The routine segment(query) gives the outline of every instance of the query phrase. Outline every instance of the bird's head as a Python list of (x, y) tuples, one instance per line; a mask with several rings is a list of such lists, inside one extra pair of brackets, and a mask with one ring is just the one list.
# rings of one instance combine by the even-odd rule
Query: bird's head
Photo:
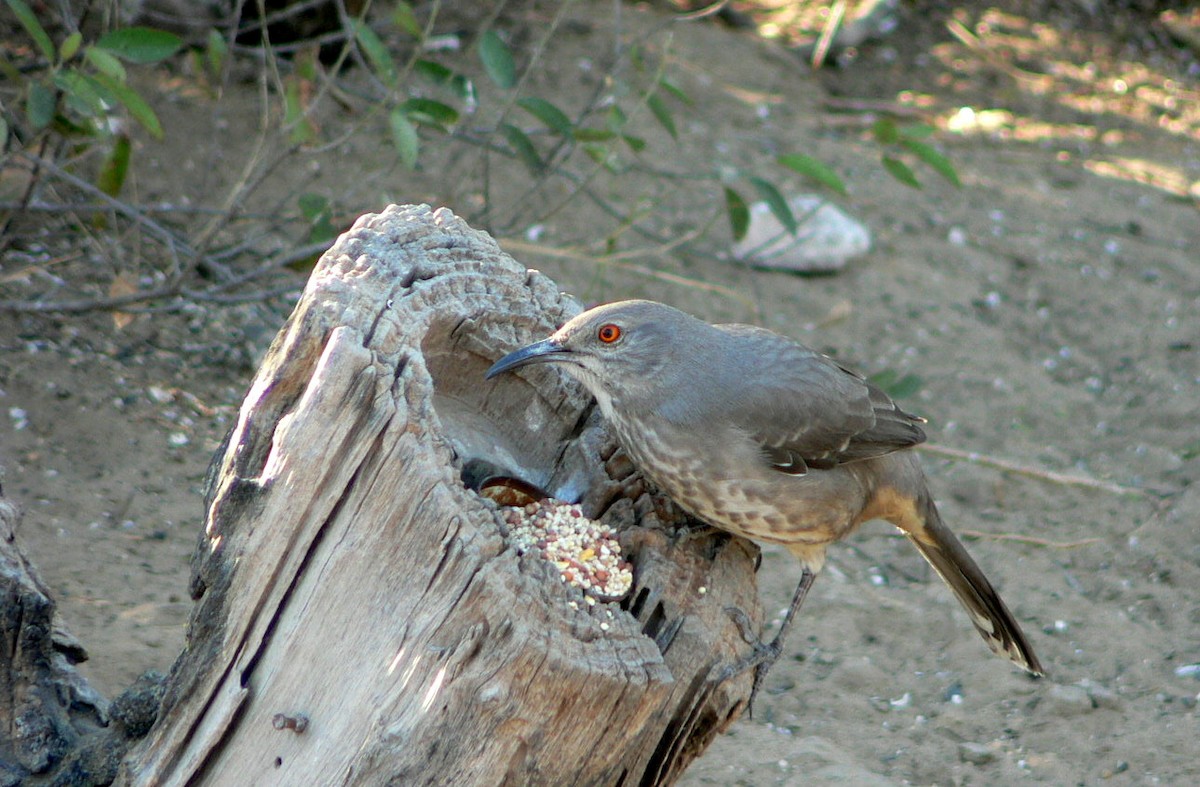
[(651, 301), (632, 300), (613, 303), (594, 308), (575, 317), (548, 338), (517, 350), (497, 361), (486, 374), (487, 379), (532, 363), (556, 363), (581, 381), (596, 398), (607, 416), (613, 399), (630, 400), (666, 384), (662, 374), (677, 353), (679, 347), (698, 331), (710, 329), (709, 325), (671, 307)]

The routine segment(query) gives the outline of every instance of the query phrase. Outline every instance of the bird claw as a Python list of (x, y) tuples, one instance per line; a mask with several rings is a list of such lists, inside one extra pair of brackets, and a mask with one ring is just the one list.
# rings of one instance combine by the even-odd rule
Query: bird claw
[(762, 644), (760, 639), (754, 631), (752, 622), (749, 616), (745, 611), (737, 607), (729, 606), (724, 609), (738, 629), (743, 641), (752, 646), (759, 646)]
[(769, 643), (765, 643), (754, 633), (750, 617), (738, 607), (726, 607), (725, 611), (731, 617), (744, 641), (752, 647), (751, 653), (735, 662), (725, 665), (716, 676), (716, 683), (722, 683), (745, 672), (751, 668), (755, 669), (752, 687), (747, 706), (749, 716), (753, 718), (753, 704), (771, 667), (783, 652), (783, 636), (778, 636)]
[(719, 683), (727, 680), (753, 667), (756, 671), (748, 704), (748, 713), (752, 717), (754, 700), (760, 689), (767, 673), (781, 654), (786, 635), (815, 578), (815, 574), (806, 567), (778, 632), (770, 643), (763, 643), (751, 628), (749, 617), (739, 608), (727, 607), (726, 611), (738, 627), (743, 638), (753, 648), (753, 652), (736, 662), (725, 667), (720, 674)]
[(783, 645), (781, 638), (777, 637), (769, 643), (758, 641), (750, 641), (753, 648), (751, 653), (735, 662), (723, 666), (716, 677), (716, 683), (722, 683), (753, 668), (754, 672), (752, 687), (747, 704), (747, 712), (749, 717), (753, 718), (754, 702), (771, 667), (782, 653)]

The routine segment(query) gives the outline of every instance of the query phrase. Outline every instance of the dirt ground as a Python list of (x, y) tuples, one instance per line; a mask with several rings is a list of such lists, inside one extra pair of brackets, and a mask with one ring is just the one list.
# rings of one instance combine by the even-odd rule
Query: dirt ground
[[(714, 161), (763, 170), (798, 192), (812, 187), (772, 168), (776, 153), (809, 152), (843, 171), (852, 193), (840, 201), (875, 233), (874, 250), (836, 275), (814, 278), (754, 270), (704, 254), (649, 255), (633, 262), (726, 290), (649, 277), (637, 269), (529, 251), (586, 240), (595, 209), (582, 204), (546, 219), (539, 237), (512, 253), (587, 302), (651, 296), (716, 321), (754, 322), (781, 331), (870, 373), (888, 370), (920, 377), (920, 390), (902, 403), (930, 420), (925, 464), (946, 520), (964, 539), (1028, 632), (1050, 675), (1035, 682), (988, 653), (949, 593), (902, 538), (875, 524), (833, 550), (752, 718), (739, 721), (686, 775), (684, 784), (1180, 784), (1200, 782), (1200, 494), (1191, 482), (1200, 471), (1200, 220), (1187, 188), (1200, 179), (1200, 70), (1185, 49), (1157, 49), (1113, 22), (1063, 10), (1033, 23), (1026, 4), (1009, 3), (1006, 14), (963, 13), (966, 27), (981, 34), (972, 48), (946, 31), (950, 7), (902, 8), (897, 32), (816, 75), (779, 44), (708, 22), (674, 26), (670, 70), (696, 103), (680, 110), (681, 142), (653, 139), (660, 166), (705, 171)], [(203, 473), (253, 374), (254, 362), (288, 314), (285, 297), (251, 305), (194, 304), (181, 312), (142, 314), (118, 329), (110, 314), (0, 316), (0, 483), (26, 511), (20, 541), (57, 596), (67, 623), (92, 653), (85, 674), (110, 697), (147, 669), (167, 670), (181, 646), (188, 610), (188, 561), (201, 525)], [(138, 182), (138, 200), (210, 205), (218, 200), (255, 139), (258, 87), (232, 84), (220, 100), (173, 88), (158, 102), (167, 141), (138, 143), (149, 166)], [(395, 201), (444, 203), (467, 217), (479, 204), (455, 169), (405, 173), (377, 136), (350, 138), (263, 185), (262, 206), (300, 184), (338, 196), (348, 218)], [(836, 111), (840, 104), (902, 104), (942, 129), (935, 138), (962, 176), (959, 190), (918, 166), (924, 189), (908, 189), (883, 173), (860, 112)], [(592, 82), (581, 61), (611, 46), (611, 4), (577, 5), (569, 34), (554, 39), (538, 88), (566, 104)], [(71, 293), (70, 268), (15, 276), (38, 257), (24, 239), (0, 263), (0, 299), (24, 299), (60, 285), (57, 296)], [(709, 215), (720, 191), (707, 184), (662, 198), (660, 227), (681, 234)], [(786, 552), (767, 548), (759, 577), (764, 608), (778, 620), (800, 573)], [(661, 9), (625, 8), (627, 29), (661, 22)], [(491, 184), (497, 194), (522, 188), (519, 169)], [(697, 242), (720, 252), (723, 223)]]

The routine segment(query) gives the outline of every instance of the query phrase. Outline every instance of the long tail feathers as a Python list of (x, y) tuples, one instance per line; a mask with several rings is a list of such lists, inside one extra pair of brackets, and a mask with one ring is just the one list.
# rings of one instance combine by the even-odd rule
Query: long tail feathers
[(1009, 659), (1019, 667), (1038, 677), (1044, 674), (1043, 668), (1020, 627), (996, 591), (962, 544), (943, 522), (927, 491), (913, 502), (896, 522), (953, 592), (992, 651)]

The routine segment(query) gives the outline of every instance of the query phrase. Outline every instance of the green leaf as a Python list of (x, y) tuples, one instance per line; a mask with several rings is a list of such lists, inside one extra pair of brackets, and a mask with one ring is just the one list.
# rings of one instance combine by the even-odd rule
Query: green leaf
[(117, 99), (111, 92), (75, 69), (65, 69), (54, 75), (54, 83), (62, 93), (68, 109), (87, 118), (101, 118), (107, 115), (105, 103), (114, 103)]
[(675, 123), (665, 102), (658, 94), (652, 94), (646, 98), (647, 107), (658, 121), (673, 139), (677, 139), (678, 135)]
[(113, 147), (103, 164), (98, 176), (96, 185), (103, 192), (112, 197), (117, 197), (123, 186), (128, 172), (132, 149), (130, 138), (127, 134), (119, 134), (115, 137)]
[(626, 124), (628, 120), (627, 116), (619, 106), (613, 105), (607, 114), (605, 121), (605, 125), (614, 132), (619, 132)]
[(692, 98), (671, 81), (664, 77), (659, 82), (659, 86), (672, 95), (683, 104), (690, 106), (693, 104)]
[(829, 167), (819, 160), (803, 154), (786, 154), (778, 157), (778, 163), (841, 194), (846, 194), (846, 187), (840, 176)]
[(929, 144), (911, 139), (902, 139), (901, 144), (934, 170), (956, 188), (960, 188), (962, 184), (954, 167), (948, 158)]
[(620, 136), (633, 153), (640, 153), (646, 148), (647, 144), (643, 138), (632, 135), (624, 134)]
[(0, 76), (10, 81), (15, 85), (24, 85), (25, 79), (18, 68), (16, 67), (4, 56), (3, 47), (0, 47)]
[(304, 82), (314, 82), (318, 80), (320, 74), (319, 61), (319, 50), (315, 47), (310, 48), (306, 47), (297, 52), (293, 59), (293, 75)]
[(470, 80), (464, 76), (441, 64), (429, 60), (419, 59), (414, 64), (414, 71), (421, 76), (441, 87), (445, 87), (461, 100), (470, 101), (474, 96), (474, 87)]
[(877, 120), (873, 125), (872, 130), (877, 141), (881, 144), (895, 144), (899, 139), (899, 132), (895, 121), (890, 118), (884, 118)]
[(206, 41), (206, 58), (210, 75), (215, 77), (221, 74), (228, 52), (228, 43), (223, 35), (215, 28), (209, 30)]
[(448, 83), (448, 89), (456, 96), (469, 104), (477, 104), (474, 83), (468, 78), (461, 74), (455, 74)]
[(163, 132), (160, 122), (151, 108), (136, 91), (104, 74), (98, 74), (91, 78), (112, 93), (116, 100), (126, 108), (134, 119), (140, 124), (154, 137), (161, 140), (163, 136)]
[(284, 82), (285, 89), (284, 96), (284, 127), (289, 130), (289, 140), (294, 144), (304, 145), (312, 142), (315, 136), (314, 128), (304, 115), (304, 107), (300, 89), (301, 81), (293, 75), (286, 78)]
[(168, 32), (146, 27), (130, 27), (115, 30), (103, 36), (94, 45), (108, 51), (125, 61), (138, 64), (148, 64), (158, 62), (174, 55), (182, 45), (182, 40), (177, 36)]
[(914, 374), (906, 374), (902, 376), (893, 369), (886, 369), (868, 377), (869, 381), (881, 389), (892, 398), (906, 398), (915, 394), (923, 387), (923, 379)]
[(614, 173), (618, 172), (618, 163), (609, 146), (598, 142), (588, 142), (582, 144), (581, 147), (586, 155), (598, 164), (602, 165), (608, 171)]
[(329, 201), (321, 195), (310, 193), (303, 193), (298, 198), (297, 202), (303, 216), (309, 223), (308, 241), (312, 243), (328, 241), (336, 237), (337, 233), (331, 222), (332, 208)]
[(906, 374), (893, 385), (889, 387), (888, 392), (891, 397), (899, 399), (907, 398), (912, 396), (919, 392), (923, 385), (923, 380), (919, 376), (912, 374)]
[(9, 127), (5, 118), (0, 114), (0, 149), (5, 149), (7, 145), (9, 133)]
[(892, 177), (903, 184), (918, 189), (922, 188), (911, 169), (903, 162), (898, 159), (885, 155), (880, 159), (884, 167)]
[(566, 137), (573, 136), (573, 125), (568, 117), (558, 107), (546, 100), (534, 97), (519, 99), (516, 104), (539, 120), (552, 130)]
[(60, 62), (66, 62), (73, 58), (80, 48), (82, 41), (82, 33), (76, 31), (63, 40), (59, 47), (59, 58)]
[(750, 223), (750, 214), (747, 204), (738, 192), (729, 187), (724, 187), (726, 210), (729, 221), (732, 236), (735, 241), (740, 241), (746, 236)]
[(52, 61), (55, 56), (55, 49), (49, 36), (37, 19), (36, 15), (23, 0), (5, 0), (22, 26), (33, 39), (38, 48), (46, 59)]
[(122, 83), (126, 81), (126, 71), (118, 58), (108, 51), (90, 45), (84, 52), (85, 60), (98, 71)]
[(645, 57), (642, 45), (635, 43), (629, 47), (627, 54), (631, 64), (639, 73), (645, 70), (646, 66)]
[(377, 76), (389, 86), (395, 86), (397, 78), (397, 68), (386, 46), (375, 32), (364, 22), (360, 20), (355, 23), (355, 39), (366, 56)]
[(508, 124), (502, 124), (500, 130), (514, 153), (518, 157), (531, 173), (538, 174), (543, 170), (544, 165), (533, 143), (523, 131), (515, 126)]
[(414, 62), (413, 68), (416, 73), (421, 76), (440, 86), (445, 84), (451, 80), (455, 74), (453, 70), (439, 63), (425, 59), (419, 59)]
[(28, 98), (26, 102), (26, 116), (31, 126), (36, 130), (40, 130), (48, 126), (53, 119), (57, 106), (57, 93), (46, 84), (39, 82), (30, 82)]
[(507, 45), (494, 30), (489, 29), (481, 36), (478, 46), (478, 52), (486, 72), (493, 82), (499, 87), (506, 90), (512, 88), (516, 82), (516, 68), (512, 53)]
[(389, 121), (393, 143), (403, 165), (410, 170), (415, 167), (419, 156), (419, 146), (420, 142), (417, 130), (402, 110), (394, 108), (389, 114)]
[(581, 142), (601, 142), (610, 140), (615, 138), (616, 134), (612, 131), (607, 129), (585, 128), (574, 128), (573, 135), (575, 140)]
[(759, 177), (750, 177), (749, 180), (766, 203), (771, 211), (789, 233), (794, 235), (798, 228), (797, 222), (786, 200), (775, 186), (768, 181)]
[(394, 23), (403, 30), (418, 39), (422, 39), (424, 35), (424, 29), (418, 21), (413, 10), (409, 4), (409, 2), (397, 2), (391, 18)]
[(922, 124), (918, 123), (905, 126), (899, 129), (900, 136), (907, 139), (924, 139), (930, 136), (935, 132), (935, 128), (927, 124)]
[(406, 101), (400, 108), (407, 116), (411, 120), (416, 123), (433, 127), (443, 131), (458, 122), (459, 113), (452, 107), (437, 101), (421, 98), (413, 98)]
[(310, 223), (319, 218), (322, 214), (327, 212), (329, 208), (329, 203), (328, 199), (320, 195), (306, 192), (299, 195), (297, 199), (298, 206), (304, 219)]

